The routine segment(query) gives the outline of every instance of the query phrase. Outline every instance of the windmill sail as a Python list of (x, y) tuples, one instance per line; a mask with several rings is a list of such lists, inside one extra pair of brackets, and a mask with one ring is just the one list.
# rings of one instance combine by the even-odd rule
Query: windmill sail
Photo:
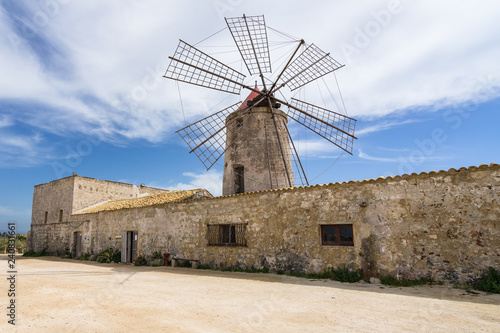
[[(251, 75), (259, 75), (264, 89), (254, 88), (244, 84), (245, 75), (224, 64), (181, 40), (171, 60), (164, 77), (238, 95), (242, 88), (252, 91), (243, 104), (237, 103), (177, 131), (183, 139), (208, 170), (224, 155), (223, 194), (231, 194), (275, 188), (304, 185), (309, 185), (287, 126), (291, 118), (352, 155), (356, 119), (292, 98), (290, 102), (278, 99), (275, 93), (286, 85), (293, 91), (344, 66), (312, 43), (300, 53), (305, 42), (302, 38), (268, 90), (266, 84), (272, 81), (265, 77), (263, 73), (272, 73), (268, 37), (264, 16), (244, 16), (226, 19), (227, 25), (244, 63)], [(289, 107), (287, 114), (280, 109), (280, 103)]]
[(165, 73), (164, 77), (179, 81), (236, 94), (239, 94), (245, 77), (246, 76), (229, 67), (199, 50), (181, 40), (173, 57), (169, 57), (171, 61)]
[(224, 154), (225, 148), (225, 122), (228, 115), (237, 110), (241, 102), (238, 102), (208, 117), (202, 119), (177, 131), (177, 132), (192, 150), (189, 152), (194, 152), (207, 169), (210, 169), (220, 157)]
[(353, 141), (356, 137), (354, 135), (356, 120), (341, 114), (313, 105), (309, 103), (292, 98), (290, 104), (285, 103), (289, 108), (289, 117), (326, 139), (345, 151), (352, 155)]
[(235, 42), (248, 70), (251, 75), (266, 73), (271, 73), (271, 65), (268, 41), (264, 16), (244, 16), (242, 17), (226, 18), (226, 22)]
[(283, 73), (283, 85), (289, 86), (292, 91), (306, 85), (306, 84), (319, 78), (344, 66), (331, 57), (328, 53), (326, 53), (313, 44), (312, 44), (303, 52), (287, 67)]

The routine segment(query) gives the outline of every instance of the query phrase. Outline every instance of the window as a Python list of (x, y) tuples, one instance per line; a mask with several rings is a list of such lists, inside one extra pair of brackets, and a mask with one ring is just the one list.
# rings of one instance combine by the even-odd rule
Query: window
[(236, 121), (236, 127), (242, 127), (243, 125), (243, 118), (237, 118)]
[(235, 194), (244, 193), (244, 166), (239, 165), (235, 165), (237, 166), (234, 166), (234, 172), (235, 190)]
[(346, 224), (344, 225), (321, 225), (321, 229), (322, 245), (328, 245), (349, 246), (354, 246), (353, 237), (353, 231), (352, 224)]
[(46, 224), (48, 220), (48, 211), (45, 212), (44, 223)]
[(208, 246), (246, 246), (246, 224), (238, 224), (208, 224)]
[(60, 210), (59, 213), (59, 222), (62, 222), (63, 218), (63, 210)]

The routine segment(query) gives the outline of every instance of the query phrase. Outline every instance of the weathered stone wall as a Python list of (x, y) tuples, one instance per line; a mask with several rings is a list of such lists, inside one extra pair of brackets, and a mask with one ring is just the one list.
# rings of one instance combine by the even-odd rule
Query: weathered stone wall
[[(239, 110), (229, 115), (226, 120), (226, 150), (224, 158), (223, 195), (229, 195), (237, 193), (235, 183), (237, 176), (234, 170), (235, 166), (244, 167), (244, 192), (260, 191), (275, 188), (291, 187), (294, 183), (288, 135), (286, 130), (287, 116), (284, 112), (278, 109), (273, 110), (276, 126), (273, 120), (273, 115), (268, 107), (255, 107), (247, 111)], [(288, 169), (290, 174), (288, 179), (286, 171)], [(280, 148), (280, 144), (283, 149), (284, 157)], [(286, 160), (286, 169), (283, 161)], [(240, 126), (237, 121), (241, 121)]]
[[(97, 252), (109, 247), (121, 248), (121, 233), (126, 230), (138, 230), (140, 255), (149, 255), (156, 249), (186, 258), (200, 259), (201, 263), (214, 266), (269, 267), (275, 270), (320, 271), (329, 265), (334, 266), (342, 264), (362, 268), (372, 275), (390, 275), (412, 278), (429, 275), (438, 280), (465, 282), (475, 277), (488, 266), (500, 269), (500, 165), (495, 165), (474, 168), (408, 175), (376, 180), (342, 183), (250, 193), (210, 199), (204, 199), (137, 209), (130, 209), (73, 216), (74, 219), (91, 221), (67, 223), (60, 226), (44, 225), (32, 227), (35, 237), (48, 237), (50, 243), (71, 246), (71, 233), (77, 229), (90, 236), (90, 243), (84, 245), (84, 252)], [(211, 223), (247, 223), (247, 247), (207, 246), (207, 226)], [(353, 224), (354, 246), (321, 246), (320, 224)]]
[[(68, 177), (35, 186), (34, 190), (32, 214), (32, 230), (28, 244), (28, 249), (34, 249), (38, 251), (45, 248), (51, 251), (64, 253), (64, 247), (71, 248), (73, 233), (79, 230), (70, 226), (71, 235), (69, 237), (64, 226), (70, 219), (80, 221), (80, 218), (69, 218), (74, 213), (81, 209), (100, 203), (111, 200), (138, 198), (147, 195), (165, 192), (165, 190), (148, 187), (110, 181), (101, 180), (74, 175)], [(63, 210), (62, 220), (63, 224), (60, 223), (59, 210)], [(50, 225), (49, 229), (39, 226), (44, 224)], [(45, 221), (45, 212), (47, 212), (47, 221)], [(52, 230), (48, 234), (46, 230)]]
[(145, 186), (138, 186), (130, 184), (95, 179), (91, 178), (76, 176), (74, 178), (75, 186), (74, 184), (73, 205), (73, 212), (83, 209), (96, 204), (111, 200), (140, 198), (142, 196), (165, 192), (167, 190), (158, 189)]
[[(67, 220), (72, 213), (73, 191), (73, 177), (68, 177), (45, 184), (38, 185), (34, 187), (32, 214), (32, 224), (39, 224), (59, 222), (59, 218), (60, 210), (63, 210), (63, 220)], [(45, 221), (45, 212), (47, 212), (47, 221)]]

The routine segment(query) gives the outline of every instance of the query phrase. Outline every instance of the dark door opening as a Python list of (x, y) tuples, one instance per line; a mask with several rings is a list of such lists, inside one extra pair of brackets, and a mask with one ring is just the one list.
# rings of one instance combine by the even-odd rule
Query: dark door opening
[(122, 234), (122, 262), (127, 263), (134, 263), (137, 257), (138, 241), (138, 231), (124, 231)]
[(81, 256), (82, 252), (82, 241), (81, 243), (82, 238), (82, 234), (79, 232), (74, 232), (74, 237), (73, 241), (72, 254), (73, 258), (76, 258)]

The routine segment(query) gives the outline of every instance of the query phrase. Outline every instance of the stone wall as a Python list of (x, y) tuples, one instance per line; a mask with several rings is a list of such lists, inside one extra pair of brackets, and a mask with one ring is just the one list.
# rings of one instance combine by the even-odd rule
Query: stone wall
[(140, 197), (165, 192), (166, 190), (124, 183), (108, 181), (78, 176), (74, 178), (73, 213), (84, 208), (110, 200), (127, 199), (139, 198)]
[[(138, 198), (147, 195), (165, 192), (166, 190), (111, 181), (101, 180), (75, 175), (42, 184), (36, 185), (34, 189), (32, 213), (32, 231), (29, 235), (28, 249), (36, 249), (40, 250), (44, 248), (54, 252), (65, 253), (65, 248), (71, 248), (73, 232), (79, 231), (65, 230), (65, 223), (69, 221), (81, 221), (79, 217), (71, 217), (71, 215), (79, 210), (110, 200), (129, 199)], [(60, 210), (64, 212), (60, 218)], [(36, 236), (32, 233), (36, 229)], [(47, 219), (44, 218), (47, 211)], [(41, 226), (48, 225), (48, 227)]]
[[(186, 258), (200, 259), (201, 263), (215, 266), (268, 267), (273, 270), (310, 271), (319, 272), (327, 267), (345, 264), (351, 267), (360, 267), (372, 276), (391, 275), (410, 278), (430, 276), (436, 279), (463, 283), (478, 276), (482, 270), (490, 266), (500, 269), (500, 165), (493, 164), (465, 169), (407, 175), (363, 181), (274, 190), (140, 208), (71, 216), (76, 220), (85, 221), (33, 226), (32, 237), (42, 239), (47, 236), (50, 249), (65, 246), (71, 247), (71, 234), (77, 229), (90, 237), (90, 243), (84, 245), (83, 252), (96, 253), (108, 247), (120, 248), (122, 231), (127, 230), (138, 230), (140, 255), (149, 255), (156, 249)], [(207, 223), (247, 223), (246, 247), (207, 246)], [(321, 224), (353, 224), (354, 246), (321, 246), (320, 228)]]
[[(63, 216), (62, 218), (65, 222), (72, 213), (73, 191), (74, 182), (72, 177), (67, 177), (49, 183), (35, 186), (34, 190), (32, 212), (32, 225), (59, 222), (59, 218), (60, 210), (63, 210)], [(47, 221), (45, 217), (47, 211)]]

